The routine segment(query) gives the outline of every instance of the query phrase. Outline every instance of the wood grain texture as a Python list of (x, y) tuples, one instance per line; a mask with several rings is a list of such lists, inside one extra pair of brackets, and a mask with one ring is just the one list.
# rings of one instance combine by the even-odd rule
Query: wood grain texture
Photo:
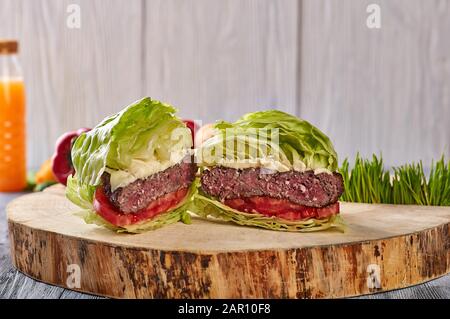
[(64, 287), (67, 279), (67, 264), (78, 264), (81, 269), (81, 291), (114, 297), (143, 298), (313, 298), (352, 296), (374, 292), (367, 287), (367, 267), (371, 264), (380, 265), (381, 291), (404, 287), (442, 276), (450, 271), (450, 208), (354, 204), (343, 204), (342, 213), (349, 227), (345, 234), (330, 231), (306, 234), (287, 233), (240, 227), (220, 222), (206, 221), (194, 218), (193, 225), (175, 224), (153, 232), (136, 235), (119, 235), (93, 225), (87, 225), (73, 213), (78, 209), (66, 200), (61, 189), (54, 188), (49, 192), (29, 195), (13, 201), (7, 208), (13, 263), (18, 269), (35, 278)]
[(0, 258), (7, 254), (9, 254), (9, 248), (8, 233), (6, 219), (6, 214), (5, 212), (6, 208), (6, 204), (18, 196), (19, 195), (15, 193), (3, 194), (0, 193)]
[(10, 255), (5, 255), (0, 258), (0, 299), (88, 299), (99, 298), (101, 297), (86, 294), (82, 294), (77, 292), (59, 287), (46, 284), (35, 280), (21, 273), (11, 265)]
[[(9, 242), (7, 239), (7, 227), (5, 211), (5, 207), (8, 202), (21, 194), (0, 194), (0, 291), (0, 299), (5, 298), (40, 298), (53, 299), (57, 298), (66, 299), (71, 299), (100, 298), (96, 296), (77, 292), (59, 287), (47, 285), (47, 284), (30, 279), (12, 266), (9, 254)], [(381, 299), (382, 298), (393, 299), (428, 298), (426, 299), (442, 298), (446, 299), (450, 298), (450, 275), (445, 276), (420, 285), (393, 291), (362, 296), (357, 298)]]
[(84, 294), (39, 282), (23, 274), (13, 267), (11, 262), (9, 245), (5, 207), (11, 200), (21, 195), (20, 193), (1, 193), (0, 196), (0, 299), (71, 299), (100, 298), (96, 296)]
[(2, 21), (0, 32), (0, 38), (13, 38), (17, 36), (18, 24), (18, 19), (19, 15), (16, 13), (20, 11), (18, 1), (12, 0), (5, 0), (0, 3), (0, 21)]
[[(0, 2), (0, 11), (4, 17), (0, 31), (0, 36), (17, 37), (21, 45), (20, 56), (27, 87), (28, 137), (28, 162), (30, 167), (36, 167), (53, 154), (56, 138), (67, 130), (93, 126), (106, 116), (119, 110), (129, 103), (141, 97), (143, 87), (141, 81), (142, 68), (141, 59), (141, 1), (114, 0), (110, 1), (94, 0), (84, 0), (76, 1), (81, 10), (81, 29), (71, 29), (66, 26), (67, 6), (75, 2), (68, 0), (45, 0), (41, 1), (25, 0), (8, 0)], [(8, 26), (4, 31), (3, 25)]]
[(81, 9), (81, 29), (66, 28), (67, 5), (74, 2), (69, 0), (5, 0), (0, 3), (1, 25), (0, 36), (17, 37), (22, 45), (21, 59), (27, 83), (28, 105), (29, 166), (36, 167), (52, 154), (55, 140), (62, 132), (80, 127), (93, 126), (105, 117), (144, 95), (152, 96), (177, 106), (183, 116), (209, 122), (221, 119), (234, 120), (243, 113), (263, 108), (277, 107), (296, 114), (297, 72), (298, 1), (294, 0), (280, 2), (275, 0), (187, 1), (172, 0), (168, 1), (86, 0), (77, 1)]
[(299, 2), (295, 0), (233, 0), (229, 1), (215, 0), (190, 0), (184, 1), (171, 0), (167, 1), (145, 1), (145, 41), (146, 47), (145, 62), (146, 94), (171, 103), (178, 107), (182, 116), (202, 120), (205, 124), (219, 119), (234, 120), (244, 113), (269, 108), (279, 108), (292, 113), (296, 113), (297, 75), (298, 10)]
[[(450, 155), (450, 127), (448, 123), (450, 116), (450, 43), (448, 35), (450, 28), (450, 1), (390, 0), (371, 1), (333, 0), (304, 0), (302, 8), (301, 59), (301, 115), (317, 125), (331, 137), (341, 158), (354, 155), (358, 151), (366, 155), (381, 151), (386, 163), (391, 166), (422, 159), (426, 165), (443, 154)], [(366, 25), (366, 8), (369, 3), (378, 3), (381, 8), (381, 29), (369, 29)]]
[[(382, 29), (370, 30), (365, 25), (367, 1), (303, 0), (301, 19), (297, 1), (120, 1), (81, 1), (82, 29), (69, 30), (65, 25), (67, 1), (2, 0), (0, 4), (1, 25), (0, 36), (17, 37), (22, 41), (22, 62), (28, 82), (29, 126), (29, 166), (38, 166), (52, 151), (54, 139), (63, 131), (77, 127), (93, 125), (104, 116), (115, 111), (143, 94), (152, 95), (180, 106), (183, 115), (211, 121), (217, 118), (234, 119), (241, 113), (269, 106), (279, 106), (296, 114), (295, 96), (299, 96), (303, 116), (319, 126), (331, 136), (341, 156), (353, 155), (358, 150), (365, 154), (382, 151), (390, 165), (421, 159), (427, 161), (449, 151), (450, 84), (450, 43), (447, 38), (450, 12), (448, 1), (395, 0), (378, 2), (382, 9)], [(297, 64), (301, 62), (301, 73), (296, 75)]]
[(28, 86), (28, 154), (30, 167), (37, 167), (52, 153), (54, 141), (61, 132), (82, 126), (92, 126), (104, 117), (143, 95), (149, 95), (171, 103), (180, 108), (182, 116), (210, 122), (219, 119), (232, 120), (246, 112), (275, 106), (300, 115), (320, 127), (332, 138), (341, 157), (352, 156), (359, 150), (365, 155), (382, 151), (388, 165), (395, 165), (414, 160), (424, 160), (426, 165), (443, 152), (450, 156), (450, 128), (447, 124), (450, 114), (450, 42), (447, 35), (450, 25), (450, 3), (444, 0), (380, 0), (383, 27), (377, 31), (366, 28), (366, 6), (373, 1), (297, 0), (160, 1), (90, 0), (77, 1), (81, 6), (82, 26), (80, 30), (67, 28), (65, 24), (68, 0), (4, 0), (0, 2), (1, 37), (18, 37), (22, 44), (21, 58)]

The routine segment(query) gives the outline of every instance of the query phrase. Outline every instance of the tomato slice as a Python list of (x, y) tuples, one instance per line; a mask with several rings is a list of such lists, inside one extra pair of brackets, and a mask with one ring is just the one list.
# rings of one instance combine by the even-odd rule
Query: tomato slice
[(124, 213), (119, 211), (109, 200), (104, 191), (103, 187), (98, 187), (95, 193), (94, 206), (95, 211), (102, 217), (110, 223), (116, 226), (123, 226), (132, 225), (152, 218), (173, 208), (181, 202), (186, 196), (188, 192), (188, 188), (183, 188), (175, 192), (170, 193), (163, 196), (150, 203), (148, 207), (135, 213)]
[(322, 219), (339, 213), (339, 201), (328, 206), (320, 208), (305, 206), (293, 203), (287, 200), (261, 196), (253, 196), (253, 197), (234, 199), (225, 200), (225, 204), (230, 207), (237, 210), (250, 213), (258, 213), (269, 217), (274, 216), (291, 221), (302, 220), (313, 218)]

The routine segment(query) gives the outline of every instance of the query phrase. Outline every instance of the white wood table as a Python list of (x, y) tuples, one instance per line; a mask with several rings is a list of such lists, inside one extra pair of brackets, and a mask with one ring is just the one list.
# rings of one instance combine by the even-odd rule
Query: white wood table
[[(100, 297), (80, 293), (36, 281), (19, 272), (12, 266), (9, 254), (9, 244), (5, 208), (9, 201), (21, 195), (21, 193), (13, 194), (0, 194), (0, 291), (0, 298), (50, 298), (54, 299), (63, 298), (98, 298)], [(408, 288), (389, 292), (360, 297), (361, 298), (397, 298), (401, 299), (414, 298), (450, 298), (450, 275), (448, 275), (423, 284)]]

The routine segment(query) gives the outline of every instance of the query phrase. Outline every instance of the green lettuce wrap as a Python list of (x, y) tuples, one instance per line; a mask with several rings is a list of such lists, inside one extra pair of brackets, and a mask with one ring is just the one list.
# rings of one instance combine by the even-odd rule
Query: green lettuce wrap
[[(336, 172), (338, 167), (337, 155), (329, 138), (317, 128), (306, 121), (278, 110), (269, 110), (246, 114), (233, 123), (223, 121), (216, 123), (213, 128), (216, 134), (203, 142), (197, 153), (202, 171), (215, 166), (224, 166), (238, 169), (259, 167), (280, 172), (313, 170), (318, 173), (325, 172), (329, 173)], [(219, 200), (203, 192), (201, 188), (194, 196), (194, 201), (190, 211), (204, 218), (210, 216), (243, 225), (260, 227), (273, 230), (307, 232), (335, 228), (343, 231), (344, 225), (340, 215), (335, 215), (320, 219), (311, 218), (298, 221), (287, 220), (275, 217), (268, 217), (261, 214), (242, 212), (227, 206)]]
[(121, 111), (105, 119), (90, 131), (80, 135), (73, 144), (71, 153), (75, 174), (69, 177), (67, 182), (66, 195), (72, 202), (82, 208), (86, 222), (98, 224), (119, 232), (140, 232), (157, 228), (181, 220), (188, 223), (189, 217), (185, 208), (189, 204), (196, 189), (194, 185), (191, 186), (185, 199), (174, 208), (151, 219), (139, 223), (121, 227), (115, 226), (109, 223), (96, 213), (93, 206), (96, 189), (101, 185), (101, 178), (104, 172), (109, 172), (112, 190), (128, 185), (134, 181), (162, 171), (180, 162), (191, 153), (192, 141), (191, 133), (182, 120), (175, 116), (176, 109), (171, 106), (146, 97), (128, 106)]

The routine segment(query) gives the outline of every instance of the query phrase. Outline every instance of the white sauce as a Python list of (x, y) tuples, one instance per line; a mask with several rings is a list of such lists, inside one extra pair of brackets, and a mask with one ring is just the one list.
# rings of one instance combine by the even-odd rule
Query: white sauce
[(191, 149), (183, 149), (176, 152), (172, 152), (170, 158), (170, 159), (163, 161), (152, 159), (146, 161), (138, 159), (133, 159), (130, 166), (127, 170), (119, 170), (105, 169), (110, 174), (110, 178), (111, 190), (113, 191), (120, 187), (126, 186), (139, 179), (145, 178), (151, 175), (165, 170), (177, 164), (181, 163), (184, 158), (191, 153)]
[(309, 170), (313, 170), (315, 175), (323, 173), (332, 174), (332, 172), (325, 168), (315, 168), (317, 169), (307, 168), (303, 162), (297, 160), (294, 165), (289, 162), (283, 163), (270, 158), (258, 158), (252, 160), (228, 161), (224, 159), (217, 161), (217, 165), (235, 169), (256, 168), (254, 167), (267, 169), (276, 172), (285, 172), (293, 170), (300, 172), (304, 172)]

